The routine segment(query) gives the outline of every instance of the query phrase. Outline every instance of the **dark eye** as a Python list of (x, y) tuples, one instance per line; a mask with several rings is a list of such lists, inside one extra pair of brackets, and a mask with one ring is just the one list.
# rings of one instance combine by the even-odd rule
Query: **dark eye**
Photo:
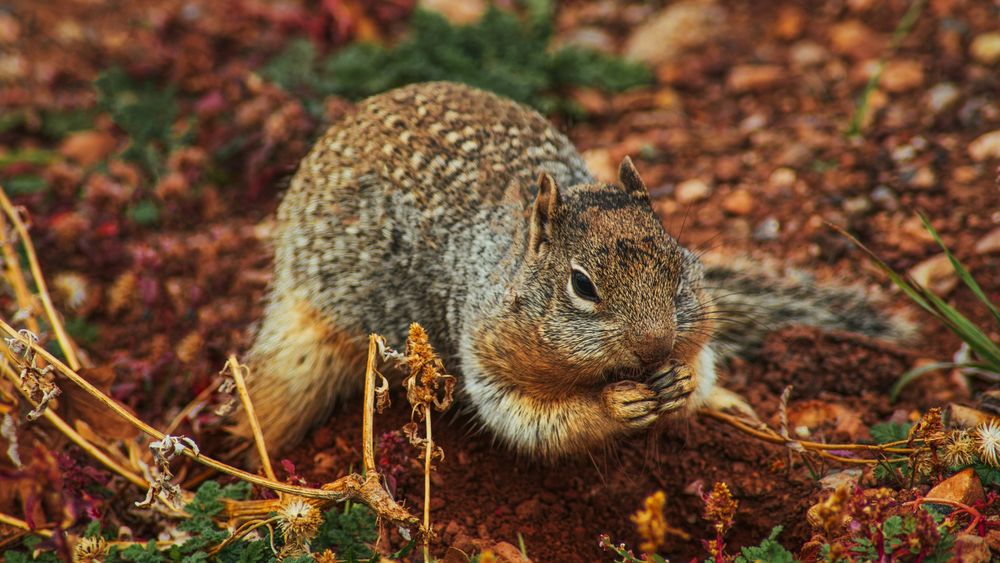
[(578, 270), (573, 270), (571, 276), (571, 284), (574, 291), (579, 297), (589, 301), (596, 302), (599, 300), (596, 289), (592, 281), (582, 272)]

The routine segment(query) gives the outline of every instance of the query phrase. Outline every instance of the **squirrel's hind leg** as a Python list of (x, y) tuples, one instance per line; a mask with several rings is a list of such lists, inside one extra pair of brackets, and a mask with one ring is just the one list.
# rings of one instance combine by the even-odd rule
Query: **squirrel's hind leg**
[[(285, 296), (268, 304), (262, 323), (245, 361), (250, 369), (249, 392), (269, 450), (275, 453), (300, 441), (308, 430), (326, 418), (339, 398), (347, 396), (361, 387), (367, 348), (365, 339), (336, 327), (331, 319), (303, 300)], [(242, 409), (233, 432), (249, 438), (252, 434)]]

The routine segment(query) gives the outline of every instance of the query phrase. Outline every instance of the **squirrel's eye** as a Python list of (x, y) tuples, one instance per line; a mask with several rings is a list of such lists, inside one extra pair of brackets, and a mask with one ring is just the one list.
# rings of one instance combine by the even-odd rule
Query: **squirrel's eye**
[(583, 272), (573, 269), (571, 276), (571, 284), (574, 291), (579, 297), (589, 301), (596, 302), (599, 300), (596, 289), (592, 281)]

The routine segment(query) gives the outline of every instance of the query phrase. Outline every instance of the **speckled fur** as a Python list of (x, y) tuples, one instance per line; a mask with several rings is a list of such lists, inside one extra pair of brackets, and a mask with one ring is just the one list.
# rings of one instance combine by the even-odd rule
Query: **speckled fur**
[[(365, 335), (376, 331), (401, 348), (411, 321), (423, 324), (450, 371), (460, 376), (460, 394), (481, 425), (513, 449), (547, 458), (603, 445), (616, 435), (650, 426), (667, 413), (686, 411), (706, 401), (715, 385), (714, 298), (703, 289), (703, 269), (698, 259), (667, 235), (653, 211), (639, 175), (626, 158), (617, 184), (597, 183), (570, 142), (537, 113), (489, 93), (450, 83), (429, 83), (401, 88), (369, 99), (329, 130), (303, 161), (277, 214), (276, 271), (271, 297), (248, 360), (254, 375), (249, 385), (268, 441), (292, 444), (329, 413), (336, 401), (362, 385)], [(572, 268), (587, 271), (601, 298), (597, 304), (575, 298), (569, 283)]]

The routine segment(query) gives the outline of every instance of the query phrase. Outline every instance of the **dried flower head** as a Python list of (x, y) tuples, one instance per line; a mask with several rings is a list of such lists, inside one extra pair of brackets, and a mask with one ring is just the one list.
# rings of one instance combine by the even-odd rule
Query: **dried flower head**
[(975, 460), (976, 446), (976, 442), (967, 430), (958, 430), (949, 433), (944, 445), (942, 452), (942, 456), (946, 464), (951, 467), (968, 465)]
[(81, 307), (88, 296), (89, 286), (86, 279), (81, 274), (74, 272), (65, 272), (56, 276), (53, 281), (53, 288), (61, 300), (70, 310), (75, 310)]
[(447, 410), (452, 403), (455, 380), (452, 376), (445, 374), (443, 364), (430, 344), (426, 331), (418, 323), (412, 323), (410, 327), (409, 335), (406, 344), (406, 361), (411, 372), (404, 382), (407, 392), (407, 398), (417, 415), (422, 419), (424, 410), (432, 406), (440, 412)]
[(909, 433), (909, 442), (912, 443), (916, 439), (922, 440), (927, 445), (933, 448), (943, 444), (946, 439), (941, 416), (941, 409), (936, 407), (928, 410), (921, 418), (911, 429)]
[(675, 535), (687, 540), (690, 536), (681, 530), (672, 527), (666, 520), (664, 510), (666, 496), (663, 491), (659, 491), (645, 498), (643, 507), (630, 517), (643, 541), (639, 546), (642, 551), (648, 553), (655, 553), (663, 546), (667, 533)]
[(821, 529), (828, 534), (837, 530), (845, 523), (846, 517), (845, 512), (848, 501), (851, 496), (850, 492), (852, 487), (851, 483), (845, 483), (834, 490), (832, 494), (823, 501), (810, 508), (807, 513), (807, 518), (812, 526)]
[(106, 541), (103, 537), (99, 536), (81, 538), (74, 548), (73, 553), (73, 559), (74, 563), (81, 563), (100, 562), (104, 560), (108, 553), (108, 546)]
[(330, 550), (331, 549), (327, 549), (321, 552), (313, 554), (316, 563), (336, 563), (337, 559), (336, 553)]
[(997, 419), (992, 419), (977, 426), (975, 430), (975, 438), (978, 444), (978, 453), (982, 461), (994, 467), (1000, 467), (1000, 424), (998, 424)]
[(733, 524), (736, 511), (738, 507), (738, 502), (733, 497), (727, 484), (723, 482), (717, 482), (710, 493), (704, 496), (705, 508), (705, 519), (714, 524), (717, 533), (724, 534)]
[(279, 527), (287, 543), (293, 543), (306, 544), (315, 536), (322, 521), (322, 515), (316, 507), (303, 499), (295, 497), (288, 497), (277, 512), (279, 520)]

